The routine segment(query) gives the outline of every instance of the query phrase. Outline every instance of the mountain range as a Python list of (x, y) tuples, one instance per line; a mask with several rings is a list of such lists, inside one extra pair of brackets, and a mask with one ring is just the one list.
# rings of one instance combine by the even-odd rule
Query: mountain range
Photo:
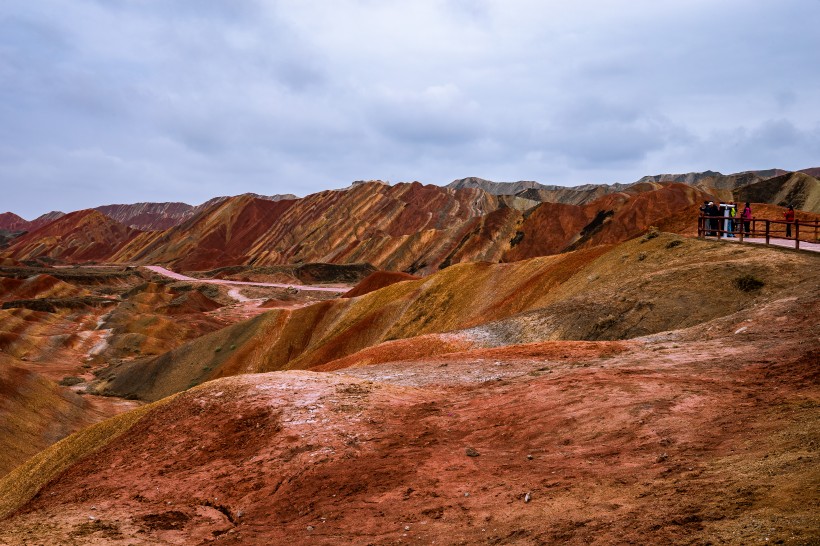
[[(252, 194), (216, 198), (195, 208), (181, 203), (140, 203), (133, 205), (114, 205), (70, 213), (9, 243), (2, 256), (19, 261), (45, 260), (75, 263), (92, 260), (119, 263), (156, 263), (193, 271), (228, 265), (268, 265), (315, 262), (340, 263), (367, 262), (379, 268), (423, 275), (455, 263), (480, 260), (504, 262), (625, 240), (653, 227), (688, 234), (696, 230), (695, 214), (701, 202), (716, 199), (795, 206), (803, 213), (820, 213), (820, 181), (806, 173), (787, 173), (764, 179), (778, 170), (722, 175), (709, 171), (695, 175), (660, 175), (627, 185), (560, 188), (528, 182), (500, 183), (473, 178), (456, 181), (447, 187), (406, 183), (391, 185), (378, 181), (360, 182), (346, 189), (325, 191), (300, 198), (289, 196), (260, 197)], [(7, 228), (22, 226), (19, 218), (7, 213)]]

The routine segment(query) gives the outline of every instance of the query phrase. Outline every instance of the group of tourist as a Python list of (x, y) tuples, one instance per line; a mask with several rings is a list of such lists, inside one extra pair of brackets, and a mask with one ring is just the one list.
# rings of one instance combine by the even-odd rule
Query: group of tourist
[[(738, 222), (737, 205), (733, 202), (717, 204), (711, 201), (704, 201), (704, 205), (700, 207), (701, 214), (705, 217), (703, 227), (706, 236), (717, 236), (734, 237), (736, 232), (741, 225), (744, 232), (747, 237), (750, 233), (752, 214), (750, 203), (746, 202)], [(720, 225), (723, 221), (723, 226), (722, 231)]]
[[(711, 201), (705, 201), (700, 208), (701, 213), (704, 218), (702, 228), (706, 236), (733, 237), (742, 228), (744, 235), (749, 236), (752, 217), (752, 211), (749, 201), (745, 203), (738, 222), (737, 205), (733, 202), (717, 204)], [(784, 214), (786, 225), (786, 237), (791, 238), (791, 227), (795, 219), (794, 207), (790, 204)], [(721, 222), (724, 222), (721, 230)]]

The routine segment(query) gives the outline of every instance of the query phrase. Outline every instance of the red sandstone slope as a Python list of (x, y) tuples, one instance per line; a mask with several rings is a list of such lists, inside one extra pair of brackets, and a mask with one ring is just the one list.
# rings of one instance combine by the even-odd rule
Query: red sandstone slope
[(294, 202), (289, 200), (271, 201), (245, 195), (221, 201), (178, 226), (162, 232), (143, 233), (111, 258), (115, 261), (136, 261), (144, 263), (160, 263), (172, 265), (180, 269), (201, 270), (220, 266), (242, 264), (252, 260), (251, 248), (268, 226), (292, 206)]
[(1, 214), (0, 215), (0, 230), (17, 231), (25, 231), (30, 229), (30, 222), (15, 214), (10, 212), (6, 212)]
[(411, 280), (419, 280), (419, 277), (400, 272), (382, 271), (376, 271), (361, 281), (352, 289), (344, 294), (342, 298), (350, 298), (360, 296), (391, 285), (400, 282)]
[(345, 190), (321, 192), (298, 200), (267, 203), (245, 197), (226, 200), (184, 224), (160, 234), (143, 234), (112, 258), (117, 261), (162, 263), (185, 269), (205, 269), (219, 265), (240, 264), (266, 265), (309, 262), (349, 263), (365, 261), (383, 269), (428, 274), (451, 264), (473, 261), (507, 261), (561, 252), (571, 248), (619, 242), (640, 234), (651, 225), (674, 231), (694, 230), (698, 204), (709, 196), (685, 184), (635, 184), (624, 192), (610, 194), (584, 206), (543, 203), (526, 213), (513, 207), (508, 198), (491, 195), (479, 189), (449, 189), (415, 183), (390, 186), (371, 181)]
[(90, 209), (70, 213), (26, 235), (14, 240), (13, 244), (3, 253), (7, 256), (21, 261), (41, 258), (47, 258), (69, 263), (96, 260), (105, 260), (139, 234), (139, 231), (126, 227), (95, 210)]
[[(498, 199), (477, 190), (454, 191), (416, 183), (391, 186), (379, 183), (364, 183), (345, 190), (320, 192), (298, 200), (271, 202), (243, 196), (225, 201), (185, 223), (162, 234), (144, 235), (115, 256), (115, 260), (163, 263), (190, 269), (204, 269), (220, 265), (251, 263), (258, 265), (311, 262), (347, 263), (374, 262), (387, 269), (400, 270), (407, 269), (431, 271), (446, 258), (452, 249), (481, 222), (483, 215), (498, 208)], [(238, 234), (234, 224), (245, 226)], [(487, 240), (485, 247), (495, 244)]]
[[(0, 543), (37, 543), (184, 544), (216, 542), (227, 544), (492, 544), (814, 544), (820, 537), (815, 441), (820, 429), (815, 345), (804, 341), (817, 333), (817, 288), (812, 293), (755, 305), (752, 309), (685, 330), (628, 342), (553, 342), (368, 367), (336, 374), (281, 372), (220, 379), (80, 433), (54, 446), (0, 482), (0, 527)], [(771, 337), (772, 321), (777, 322), (778, 336)]]
[(663, 185), (655, 183), (632, 187), (630, 191), (608, 194), (586, 205), (579, 206), (550, 203), (543, 203), (531, 212), (519, 227), (515, 243), (504, 255), (504, 261), (512, 261), (556, 253), (572, 249), (622, 242), (639, 235), (652, 226), (674, 233), (691, 233), (696, 231), (699, 206), (709, 195), (683, 183)]
[(31, 276), (26, 279), (19, 279), (4, 277), (0, 277), (0, 302), (5, 301), (41, 298), (61, 298), (85, 296), (90, 295), (88, 291), (45, 274)]

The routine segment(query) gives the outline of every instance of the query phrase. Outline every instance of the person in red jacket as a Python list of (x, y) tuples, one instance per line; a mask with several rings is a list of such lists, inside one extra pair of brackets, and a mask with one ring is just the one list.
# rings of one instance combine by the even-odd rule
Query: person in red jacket
[(795, 216), (794, 207), (791, 205), (789, 205), (788, 209), (785, 211), (784, 216), (787, 223), (786, 226), (786, 237), (789, 238), (791, 237), (791, 227), (793, 222), (794, 224)]

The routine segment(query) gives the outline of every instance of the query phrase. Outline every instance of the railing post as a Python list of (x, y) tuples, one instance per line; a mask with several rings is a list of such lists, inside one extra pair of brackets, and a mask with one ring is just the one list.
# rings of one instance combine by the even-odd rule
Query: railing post
[(745, 231), (745, 225), (744, 220), (742, 217), (740, 220), (739, 227), (740, 225), (739, 234), (739, 242), (743, 242), (744, 235)]
[(765, 223), (765, 241), (766, 245), (770, 245), (770, 220), (766, 218)]
[(814, 225), (815, 223), (814, 232), (815, 232), (814, 237), (814, 242), (816, 243), (820, 242), (820, 239), (818, 239), (818, 227), (820, 227), (820, 220), (816, 219), (815, 218)]
[(799, 235), (799, 220), (795, 218), (795, 248), (799, 250), (799, 242), (800, 244)]

